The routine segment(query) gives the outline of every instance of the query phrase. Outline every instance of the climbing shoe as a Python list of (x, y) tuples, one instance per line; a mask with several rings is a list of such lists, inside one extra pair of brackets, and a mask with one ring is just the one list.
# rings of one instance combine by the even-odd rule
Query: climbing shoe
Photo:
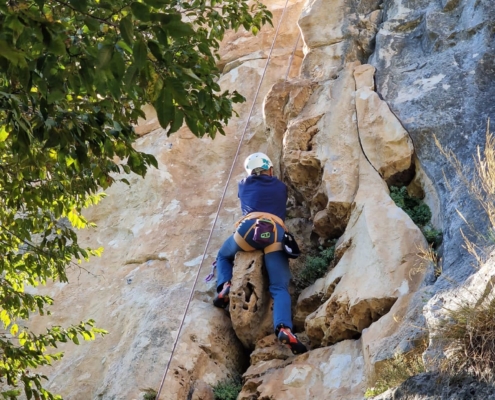
[(222, 290), (217, 294), (213, 301), (214, 306), (221, 308), (226, 308), (229, 304), (229, 295), (230, 291), (231, 283), (230, 281), (224, 283)]
[(287, 345), (291, 350), (293, 354), (302, 354), (308, 351), (305, 345), (299, 341), (299, 339), (292, 332), (290, 328), (286, 327), (282, 324), (277, 326), (276, 333), (279, 341), (283, 344)]

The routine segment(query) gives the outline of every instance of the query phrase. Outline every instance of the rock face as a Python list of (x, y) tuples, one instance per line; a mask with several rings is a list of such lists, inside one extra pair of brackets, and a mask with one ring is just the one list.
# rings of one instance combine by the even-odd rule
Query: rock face
[[(376, 48), (370, 59), (370, 64), (376, 67), (376, 81), (377, 91), (411, 136), (419, 159), (426, 174), (432, 181), (441, 199), (444, 228), (444, 271), (451, 281), (462, 281), (472, 272), (467, 253), (462, 249), (463, 239), (459, 230), (464, 224), (456, 210), (461, 211), (466, 219), (482, 231), (486, 229), (486, 220), (467, 191), (450, 164), (441, 156), (435, 143), (435, 136), (442, 146), (452, 150), (464, 166), (472, 165), (472, 157), (477, 145), (483, 145), (487, 118), (495, 114), (495, 105), (489, 98), (495, 87), (494, 44), (492, 38), (495, 10), (495, 2), (468, 0), (435, 2), (420, 0), (395, 0), (384, 2), (383, 22), (376, 36)], [(451, 285), (441, 277), (436, 287)]]
[(343, 64), (357, 60), (364, 60), (370, 52), (373, 39), (381, 19), (380, 0), (369, 1), (337, 0), (326, 1), (316, 0), (305, 4), (298, 23), (300, 27), (304, 41), (304, 52), (305, 56), (301, 68), (301, 72), (303, 76), (319, 81), (335, 78), (339, 74)]
[(252, 252), (239, 252), (236, 257), (230, 295), (230, 311), (233, 327), (239, 339), (246, 348), (254, 348), (255, 343), (260, 339), (273, 332), (273, 301), (268, 290), (268, 279), (266, 271), (263, 265), (263, 253), (260, 251)]
[(359, 341), (345, 341), (329, 348), (313, 350), (309, 353), (283, 360), (261, 361), (248, 369), (244, 375), (245, 384), (238, 398), (240, 400), (271, 398), (284, 400), (293, 399), (321, 399), (325, 398), (339, 400), (361, 400), (365, 389), (364, 378), (364, 361), (361, 353)]
[[(393, 115), (385, 101), (381, 100), (379, 96), (374, 90), (374, 82), (373, 77), (375, 68), (369, 65), (364, 65), (356, 68), (354, 74), (356, 81), (356, 106), (360, 143), (369, 161), (385, 180), (393, 182), (393, 178), (399, 174), (410, 169), (414, 149), (412, 142), (407, 132), (402, 126), (399, 120)], [(412, 179), (413, 170), (410, 175)]]
[(488, 400), (495, 399), (495, 388), (491, 385), (477, 381), (473, 378), (460, 378), (450, 381), (445, 377), (440, 376), (435, 373), (424, 373), (409, 379), (397, 388), (392, 389), (378, 396), (370, 398), (373, 400), (456, 400), (460, 399), (481, 400)]
[[(340, 245), (345, 247), (345, 251), (334, 269), (326, 275), (321, 291), (328, 299), (312, 314), (306, 318), (306, 330), (312, 342), (327, 345), (343, 340), (359, 337), (362, 331), (388, 312), (398, 297), (416, 291), (422, 281), (423, 273), (411, 274), (412, 268), (417, 264), (417, 246), (426, 246), (424, 237), (418, 228), (404, 212), (395, 205), (389, 196), (388, 189), (385, 183), (362, 155), (360, 165), (359, 187), (355, 200), (355, 205), (346, 231), (339, 241)], [(304, 296), (298, 301), (303, 302)]]
[[(52, 368), (42, 371), (50, 376), (49, 388), (69, 399), (103, 398), (108, 399), (138, 399), (146, 388), (158, 388), (168, 361), (212, 224), (254, 95), (262, 74), (275, 29), (267, 26), (255, 38), (240, 30), (225, 37), (233, 45), (220, 51), (226, 64), (219, 82), (223, 90), (239, 90), (249, 101), (236, 107), (240, 118), (234, 118), (226, 128), (227, 136), (220, 135), (215, 140), (195, 138), (186, 127), (169, 137), (154, 125), (155, 111), (148, 110), (148, 121), (142, 121), (138, 130), (143, 135), (136, 143), (136, 149), (155, 155), (160, 168), (150, 170), (145, 179), (135, 176), (127, 177), (132, 185), (116, 184), (107, 191), (107, 198), (84, 214), (99, 227), (79, 233), (83, 246), (106, 248), (102, 257), (82, 266), (92, 273), (77, 269), (69, 271), (69, 284), (59, 284), (36, 290), (57, 298), (50, 317), (35, 317), (32, 322), (42, 332), (46, 324), (66, 325), (90, 318), (95, 319), (98, 326), (112, 332), (103, 339), (77, 346), (66, 345), (67, 356)], [(243, 347), (235, 336), (231, 323), (222, 310), (213, 309), (211, 302), (216, 283), (203, 283), (220, 245), (232, 231), (233, 224), (241, 215), (237, 198), (237, 182), (244, 177), (242, 162), (252, 152), (268, 150), (261, 107), (266, 92), (286, 73), (290, 57), (298, 36), (297, 21), (302, 2), (290, 2), (277, 43), (277, 49), (266, 72), (237, 164), (209, 247), (180, 340), (174, 355), (173, 368), (167, 377), (160, 399), (186, 399), (200, 380), (211, 386), (235, 373), (250, 358), (238, 350)], [(302, 53), (297, 49), (288, 77), (297, 75)], [(274, 0), (268, 4), (275, 16), (275, 24), (281, 16), (283, 4)], [(194, 342), (189, 337), (196, 330), (206, 334)], [(226, 342), (215, 339), (214, 331), (225, 333)], [(224, 364), (227, 357), (237, 358), (238, 364)], [(200, 316), (194, 309), (203, 310)]]
[[(160, 165), (143, 180), (130, 176), (131, 188), (119, 183), (108, 190), (108, 198), (85, 214), (99, 228), (79, 233), (84, 246), (106, 247), (102, 257), (84, 266), (91, 274), (70, 270), (70, 282), (32, 291), (51, 295), (56, 300), (50, 317), (34, 317), (32, 322), (41, 332), (48, 318), (52, 324), (65, 325), (92, 317), (112, 334), (91, 344), (64, 347), (67, 357), (45, 372), (50, 378), (49, 388), (67, 398), (137, 399), (145, 388), (158, 388), (169, 358), (221, 196), (242, 131), (248, 127), (238, 160), (258, 150), (269, 153), (278, 175), (289, 186), (289, 225), (306, 251), (331, 238), (338, 239), (335, 268), (299, 295), (293, 321), (312, 350), (297, 358), (275, 341), (261, 253), (241, 253), (236, 260), (230, 315), (211, 306), (216, 284), (202, 281), (209, 271), (203, 267), (160, 399), (211, 399), (214, 384), (244, 372), (244, 386), (239, 399), (361, 399), (376, 366), (397, 352), (405, 352), (429, 330), (432, 335), (441, 308), (468, 289), (482, 294), (492, 281), (490, 262), (475, 274), (460, 229), (466, 225), (457, 210), (478, 232), (463, 231), (476, 241), (488, 231), (487, 219), (453, 168), (440, 154), (435, 142), (453, 151), (471, 179), (472, 156), (477, 146), (483, 144), (487, 117), (495, 118), (495, 43), (495, 3), (490, 0), (291, 0), (284, 14), (285, 1), (267, 0), (275, 24), (285, 16), (258, 98), (253, 98), (266, 64), (274, 29), (266, 25), (255, 38), (242, 30), (226, 33), (218, 66), (224, 72), (218, 82), (223, 89), (237, 90), (249, 100), (235, 109), (240, 115), (228, 124), (225, 135), (212, 140), (195, 138), (185, 127), (169, 138), (157, 125), (155, 111), (149, 108), (136, 130), (141, 136), (135, 148), (153, 154)], [(403, 184), (427, 202), (433, 212), (432, 225), (444, 231), (444, 242), (439, 251), (441, 271), (420, 257), (427, 245), (421, 232), (390, 198), (388, 185)], [(236, 183), (245, 176), (240, 160), (236, 166), (204, 261), (210, 264), (240, 215)], [(435, 398), (434, 375), (422, 375), (380, 399)], [(445, 399), (465, 393), (484, 399), (494, 395), (487, 389), (465, 381), (462, 387), (446, 386)], [(432, 341), (424, 359), (442, 352)], [(255, 110), (250, 120), (246, 121), (252, 102)], [(288, 63), (296, 43), (293, 61)]]
[[(196, 300), (192, 302), (186, 323), (187, 327), (182, 333), (178, 354), (187, 354), (187, 360), (174, 358), (170, 366), (170, 371), (166, 384), (166, 389), (160, 398), (170, 400), (187, 398), (190, 393), (195, 393), (198, 399), (209, 395), (208, 386), (212, 386), (219, 381), (229, 379), (240, 373), (245, 367), (243, 349), (233, 331), (229, 325), (228, 318), (222, 310), (215, 309), (205, 302)], [(107, 394), (103, 396), (111, 397)]]
[(493, 304), (493, 292), (495, 280), (495, 253), (492, 252), (487, 262), (483, 265), (461, 285), (446, 293), (439, 293), (432, 297), (432, 298), (424, 308), (424, 314), (429, 333), (429, 338), (430, 346), (423, 355), (425, 364), (429, 369), (434, 370), (440, 360), (445, 357), (448, 357), (448, 351), (444, 351), (447, 344), (439, 334), (439, 330), (438, 325), (442, 322), (450, 319), (449, 312), (453, 312), (466, 307), (471, 308), (476, 306), (481, 307)]

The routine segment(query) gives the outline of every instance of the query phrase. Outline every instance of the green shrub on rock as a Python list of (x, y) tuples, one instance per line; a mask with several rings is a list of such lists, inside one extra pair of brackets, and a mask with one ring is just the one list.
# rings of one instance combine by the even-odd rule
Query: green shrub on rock
[(220, 382), (215, 386), (213, 388), (214, 395), (216, 400), (236, 400), (238, 396), (242, 389), (242, 383), (240, 378), (232, 378), (234, 379), (227, 380)]
[(393, 186), (390, 189), (390, 196), (394, 201), (397, 206), (404, 210), (417, 225), (420, 226), (426, 225), (431, 219), (432, 215), (429, 207), (419, 199), (411, 196), (409, 194), (406, 187), (404, 186), (400, 188)]
[(305, 259), (304, 265), (295, 276), (295, 281), (297, 286), (304, 288), (310, 285), (320, 278), (324, 276), (328, 270), (329, 267), (335, 256), (335, 244), (327, 248), (319, 247), (320, 251), (318, 255), (308, 256)]
[(410, 196), (405, 186), (399, 188), (399, 187), (392, 186), (390, 189), (390, 196), (397, 206), (403, 210), (422, 231), (428, 243), (432, 244), (434, 247), (438, 247), (441, 243), (442, 239), (442, 233), (431, 226), (430, 222), (432, 215), (431, 211), (428, 205), (418, 198)]

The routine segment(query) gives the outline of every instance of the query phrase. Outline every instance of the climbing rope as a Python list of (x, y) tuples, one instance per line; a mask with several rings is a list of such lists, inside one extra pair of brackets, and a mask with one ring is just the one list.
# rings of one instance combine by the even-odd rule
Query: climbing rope
[(161, 381), (155, 400), (159, 400), (160, 395), (173, 357), (178, 343), (188, 310), (193, 297), (195, 288), (197, 284), (202, 266), (211, 240), (218, 217), (226, 195), (227, 189), (231, 179), (235, 165), (239, 155), (240, 151), (254, 108), (263, 80), (264, 80), (279, 30), (285, 14), (289, 0), (286, 0), (281, 17), (277, 26), (274, 37), (269, 52), (267, 60), (259, 83), (242, 133), (228, 176), (221, 198), (219, 203), (214, 221), (208, 237), (202, 257), (186, 306), (186, 308), (182, 317), (172, 349), (171, 354)]
[(288, 77), (291, 69), (294, 56), (299, 42), (301, 36), (301, 32), (300, 31), (296, 41), (296, 42), (290, 57), (287, 70), (284, 81), (284, 83), (287, 82)]

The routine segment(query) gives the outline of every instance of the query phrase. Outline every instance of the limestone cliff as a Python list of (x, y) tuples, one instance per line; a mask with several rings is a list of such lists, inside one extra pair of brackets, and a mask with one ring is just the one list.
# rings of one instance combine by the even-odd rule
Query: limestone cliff
[[(376, 364), (408, 348), (414, 340), (425, 335), (438, 306), (474, 272), (459, 229), (465, 224), (458, 211), (481, 231), (487, 227), (486, 219), (451, 165), (442, 157), (434, 141), (452, 150), (467, 168), (472, 165), (475, 148), (484, 143), (486, 119), (495, 116), (495, 44), (495, 3), (491, 0), (291, 0), (283, 14), (285, 1), (266, 0), (276, 23), (284, 17), (239, 156), (241, 160), (254, 151), (266, 151), (276, 163), (277, 173), (290, 188), (290, 225), (305, 249), (338, 238), (336, 267), (295, 298), (294, 321), (313, 350), (296, 358), (277, 344), (265, 325), (270, 302), (262, 282), (254, 300), (260, 302), (252, 314), (231, 310), (231, 317), (210, 305), (216, 284), (203, 282), (217, 250), (240, 215), (236, 189), (244, 173), (241, 162), (237, 162), (205, 259), (178, 345), (160, 399), (207, 398), (207, 387), (236, 374), (244, 374), (244, 386), (239, 399), (361, 399)], [(102, 257), (70, 273), (70, 282), (41, 289), (56, 298), (50, 323), (64, 324), (92, 317), (111, 334), (101, 340), (80, 346), (67, 345), (65, 358), (48, 371), (49, 387), (69, 399), (140, 399), (145, 388), (158, 388), (197, 272), (231, 164), (268, 56), (275, 29), (265, 26), (255, 38), (242, 31), (227, 34), (221, 50), (221, 88), (238, 90), (248, 99), (226, 129), (227, 134), (213, 140), (196, 138), (184, 127), (170, 138), (158, 127), (153, 109), (136, 129), (142, 136), (135, 146), (155, 156), (160, 168), (149, 171), (146, 179), (132, 178), (130, 187), (119, 183), (107, 191), (108, 197), (86, 214), (99, 228), (80, 234), (85, 245), (106, 248)], [(434, 227), (443, 230), (442, 272), (437, 279), (431, 267), (418, 269), (420, 254), (428, 246), (420, 230), (390, 198), (389, 185), (408, 184), (412, 181), (432, 210)], [(253, 253), (238, 260), (238, 272), (246, 264), (261, 257)], [(42, 327), (47, 317), (34, 319)], [(244, 290), (240, 279), (236, 290)], [(250, 356), (245, 348), (255, 347)]]

